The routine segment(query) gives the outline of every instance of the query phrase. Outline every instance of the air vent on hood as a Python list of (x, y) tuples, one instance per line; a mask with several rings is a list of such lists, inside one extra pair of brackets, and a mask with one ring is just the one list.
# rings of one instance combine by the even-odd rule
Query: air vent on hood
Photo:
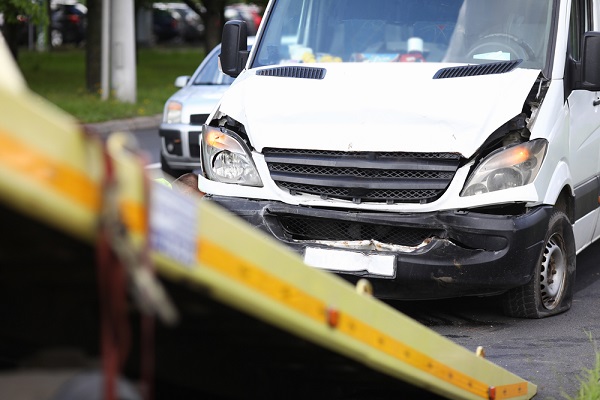
[(324, 79), (326, 72), (325, 68), (304, 67), (292, 66), (287, 67), (278, 67), (260, 70), (256, 74), (261, 76), (284, 77), (296, 78), (311, 79)]
[(433, 79), (455, 78), (462, 77), (497, 74), (505, 73), (510, 71), (517, 67), (523, 60), (518, 60), (497, 62), (484, 64), (463, 66), (452, 67), (440, 69), (434, 76)]

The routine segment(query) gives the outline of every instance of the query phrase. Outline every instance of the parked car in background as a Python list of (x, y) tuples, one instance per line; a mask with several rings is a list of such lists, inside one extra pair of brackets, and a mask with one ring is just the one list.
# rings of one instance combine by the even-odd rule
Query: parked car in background
[(226, 6), (225, 11), (225, 17), (226, 21), (235, 20), (241, 20), (246, 22), (248, 30), (248, 35), (254, 35), (257, 33), (260, 23), (262, 19), (262, 12), (261, 8), (253, 4), (246, 4), (240, 3)]
[[(159, 128), (159, 134), (161, 138), (160, 160), (162, 170), (169, 175), (176, 177), (200, 167), (200, 157), (199, 136), (201, 132), (201, 127), (223, 94), (235, 79), (221, 73), (217, 60), (222, 46), (218, 45), (207, 55), (192, 76), (181, 76), (176, 79), (175, 86), (181, 88), (167, 100), (164, 109), (163, 120)], [(253, 44), (254, 38), (250, 37), (248, 41), (249, 47)]]
[(74, 1), (64, 0), (62, 1), (53, 1), (51, 4), (51, 13), (50, 22), (51, 26), (50, 35), (50, 42), (52, 47), (58, 47), (64, 44), (71, 43), (80, 46), (85, 40), (87, 24), (87, 6)]
[(152, 17), (153, 25), (153, 32), (154, 42), (161, 42), (171, 40), (179, 36), (180, 31), (178, 17), (175, 12), (167, 8), (164, 4), (158, 3), (153, 5), (153, 19)]
[(170, 10), (178, 21), (179, 35), (184, 42), (194, 42), (202, 40), (205, 34), (205, 26), (201, 16), (184, 3), (163, 3), (166, 9)]

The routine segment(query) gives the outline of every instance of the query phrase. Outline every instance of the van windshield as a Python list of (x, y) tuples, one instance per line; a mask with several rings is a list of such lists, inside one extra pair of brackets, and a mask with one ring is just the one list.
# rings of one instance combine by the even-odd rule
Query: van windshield
[(336, 62), (422, 62), (479, 63), (523, 59), (522, 68), (542, 69), (546, 62), (552, 25), (552, 0), (318, 0), (276, 0), (253, 62), (253, 67), (291, 63)]

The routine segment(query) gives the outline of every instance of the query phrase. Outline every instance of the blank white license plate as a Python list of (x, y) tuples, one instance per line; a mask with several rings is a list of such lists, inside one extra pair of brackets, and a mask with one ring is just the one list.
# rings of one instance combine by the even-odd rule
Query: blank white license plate
[(344, 250), (337, 250), (317, 248), (309, 248), (305, 249), (304, 260), (306, 264), (316, 268), (337, 271), (354, 273), (363, 272), (388, 277), (393, 277), (395, 270), (395, 256), (391, 255), (367, 254)]

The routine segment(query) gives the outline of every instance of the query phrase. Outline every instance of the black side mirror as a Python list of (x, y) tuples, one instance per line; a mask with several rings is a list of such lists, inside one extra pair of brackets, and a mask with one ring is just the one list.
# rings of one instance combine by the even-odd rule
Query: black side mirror
[(581, 89), (593, 91), (600, 91), (600, 32), (586, 32), (583, 38), (583, 51), (581, 65)]
[(246, 22), (234, 20), (226, 23), (223, 30), (220, 60), (221, 71), (225, 74), (235, 78), (242, 72), (245, 67), (249, 54), (247, 42), (247, 29)]

